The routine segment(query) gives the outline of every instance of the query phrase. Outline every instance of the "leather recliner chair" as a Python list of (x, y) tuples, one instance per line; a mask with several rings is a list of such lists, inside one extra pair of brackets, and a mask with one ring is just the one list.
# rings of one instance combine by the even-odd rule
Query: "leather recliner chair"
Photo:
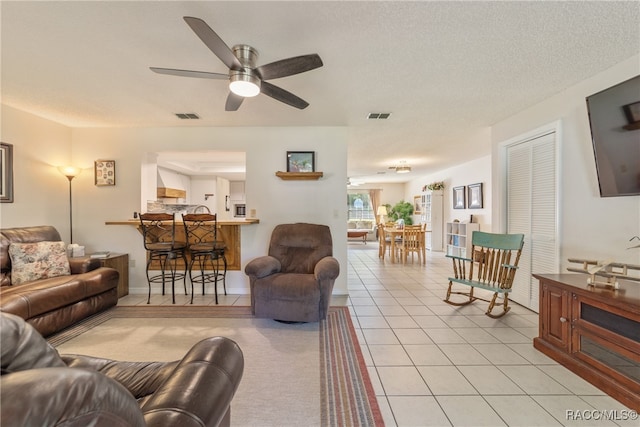
[(268, 254), (250, 261), (245, 267), (245, 273), (250, 277), (251, 306), (253, 314), (257, 317), (292, 322), (316, 322), (326, 318), (330, 303), (334, 283), (340, 272), (339, 262), (332, 256), (332, 239), (330, 228), (325, 225), (302, 223), (282, 224), (275, 227), (271, 236)]
[(0, 348), (1, 358), (0, 399), (2, 406), (0, 413), (0, 426), (94, 426), (98, 427), (151, 426), (228, 426), (230, 422), (230, 404), (242, 376), (244, 364), (242, 352), (235, 342), (223, 337), (208, 338), (195, 344), (181, 361), (169, 362), (121, 362), (87, 356), (73, 355), (61, 355), (30, 325), (17, 316), (0, 312)]

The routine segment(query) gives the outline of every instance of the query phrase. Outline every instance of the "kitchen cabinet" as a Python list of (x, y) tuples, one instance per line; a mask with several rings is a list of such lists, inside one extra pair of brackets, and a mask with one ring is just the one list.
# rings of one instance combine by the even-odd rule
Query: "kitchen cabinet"
[(245, 201), (245, 181), (230, 181), (229, 183), (230, 201)]

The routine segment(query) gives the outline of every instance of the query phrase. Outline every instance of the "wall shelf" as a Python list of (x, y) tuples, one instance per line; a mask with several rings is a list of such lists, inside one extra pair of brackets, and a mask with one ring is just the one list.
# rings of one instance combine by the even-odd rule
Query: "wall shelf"
[(279, 171), (274, 174), (284, 180), (317, 180), (323, 177), (323, 172), (285, 172)]

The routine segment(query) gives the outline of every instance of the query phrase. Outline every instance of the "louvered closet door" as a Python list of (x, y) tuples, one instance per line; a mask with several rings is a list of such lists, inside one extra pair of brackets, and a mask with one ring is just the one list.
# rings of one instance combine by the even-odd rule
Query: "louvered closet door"
[(537, 312), (539, 311), (539, 284), (530, 274), (535, 273), (557, 273), (560, 265), (559, 260), (557, 220), (557, 198), (556, 133), (550, 133), (528, 140), (507, 146), (507, 223), (508, 233), (525, 233), (525, 244), (510, 297), (515, 301)]

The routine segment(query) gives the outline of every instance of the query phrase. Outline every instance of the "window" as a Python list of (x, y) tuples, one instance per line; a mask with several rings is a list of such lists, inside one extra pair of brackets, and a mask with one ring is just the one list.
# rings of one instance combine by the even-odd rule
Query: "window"
[(348, 220), (375, 220), (375, 214), (373, 210), (369, 194), (367, 193), (348, 193), (347, 203), (348, 213)]

